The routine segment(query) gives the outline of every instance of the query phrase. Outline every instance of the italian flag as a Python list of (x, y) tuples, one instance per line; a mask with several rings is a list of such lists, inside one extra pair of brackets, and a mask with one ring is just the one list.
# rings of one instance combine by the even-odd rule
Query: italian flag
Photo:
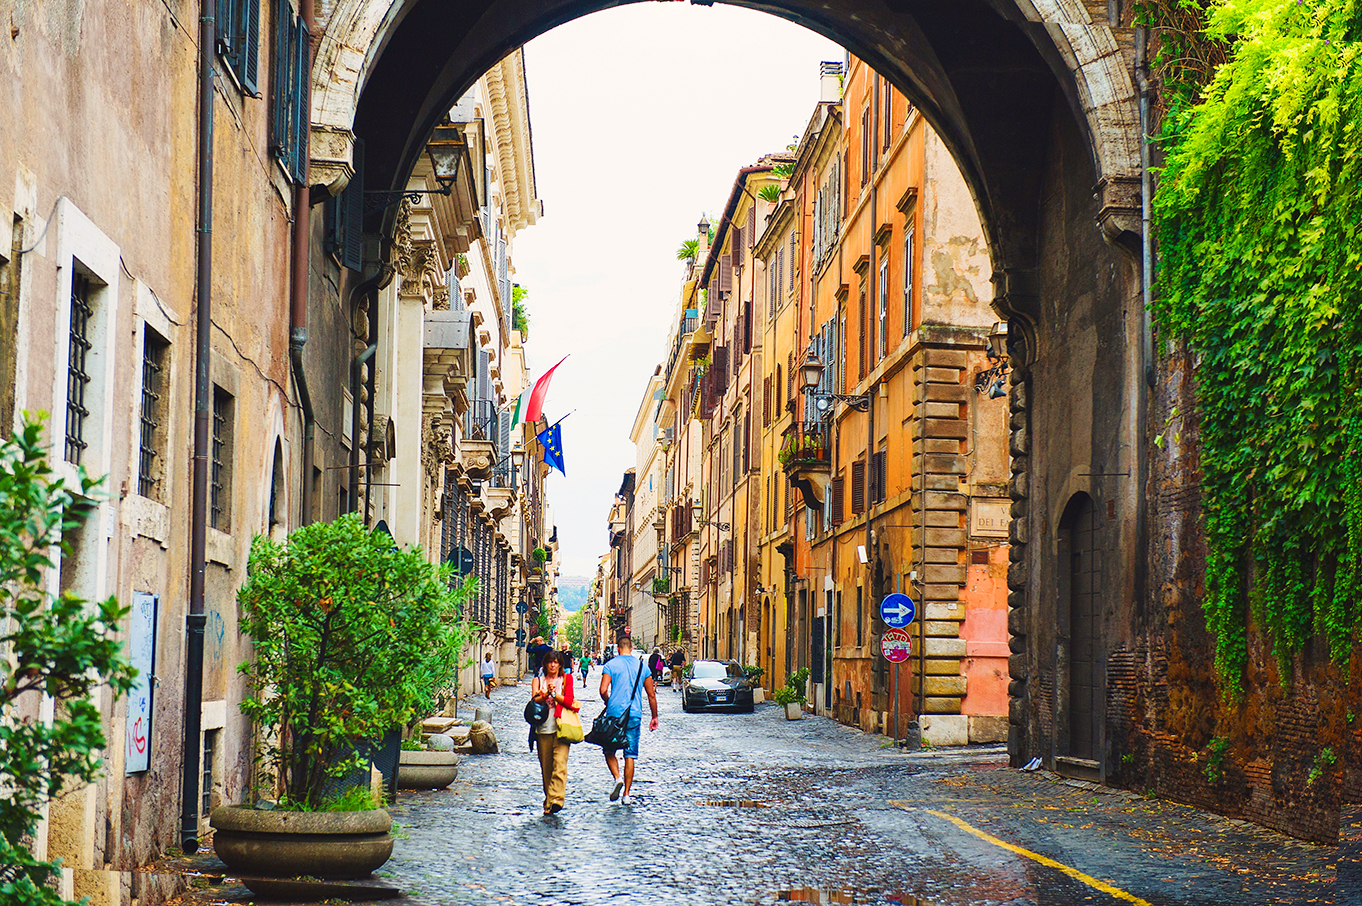
[(566, 357), (556, 364), (541, 376), (531, 389), (521, 394), (514, 409), (512, 424), (513, 428), (522, 423), (535, 423), (541, 417), (550, 379), (555, 369), (565, 361)]

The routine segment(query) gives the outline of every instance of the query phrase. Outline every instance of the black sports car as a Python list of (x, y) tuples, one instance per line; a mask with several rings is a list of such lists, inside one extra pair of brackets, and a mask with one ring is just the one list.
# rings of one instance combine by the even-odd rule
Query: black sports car
[(682, 707), (686, 713), (707, 710), (731, 710), (751, 713), (754, 709), (753, 688), (740, 665), (733, 661), (697, 660), (692, 663), (691, 675), (683, 688)]

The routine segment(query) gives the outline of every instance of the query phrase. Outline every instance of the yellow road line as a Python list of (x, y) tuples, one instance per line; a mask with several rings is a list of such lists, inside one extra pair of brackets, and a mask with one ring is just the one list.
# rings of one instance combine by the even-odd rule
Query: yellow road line
[[(1149, 902), (1069, 866), (1055, 860), (1002, 840), (972, 826), (957, 817), (930, 809), (922, 809), (927, 813), (948, 821), (965, 831), (987, 842), (1032, 860), (1040, 864), (1057, 870), (1095, 889), (1137, 906), (1153, 906)], [(909, 808), (906, 802), (891, 801), (892, 805), (901, 808)]]

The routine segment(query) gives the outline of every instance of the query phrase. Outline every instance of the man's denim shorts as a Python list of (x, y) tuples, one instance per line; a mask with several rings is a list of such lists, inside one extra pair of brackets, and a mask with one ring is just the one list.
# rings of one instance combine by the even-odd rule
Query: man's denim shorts
[(639, 752), (639, 746), (642, 720), (641, 715), (636, 718), (631, 718), (626, 730), (626, 747), (624, 751), (624, 757), (637, 759)]

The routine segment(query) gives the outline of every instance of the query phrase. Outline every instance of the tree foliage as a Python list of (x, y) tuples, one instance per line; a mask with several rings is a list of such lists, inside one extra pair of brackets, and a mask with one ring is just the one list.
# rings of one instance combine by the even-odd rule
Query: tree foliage
[(575, 652), (579, 654), (583, 652), (583, 612), (579, 610), (569, 614), (565, 620), (564, 633), (565, 643)]
[[(57, 904), (65, 902), (47, 886), (56, 865), (35, 860), (23, 844), (35, 831), (42, 806), (65, 791), (96, 779), (105, 742), (101, 712), (91, 697), (105, 683), (115, 695), (125, 694), (136, 675), (115, 637), (118, 623), (127, 613), (113, 598), (94, 604), (68, 593), (52, 596), (46, 585), (57, 548), (69, 556), (68, 540), (90, 514), (97, 483), (80, 472), (76, 488), (55, 477), (46, 457), (40, 421), (26, 418), (21, 430), (0, 445), (0, 790), (0, 901), (33, 904)], [(35, 717), (42, 694), (61, 703), (50, 722)]]
[(319, 809), (333, 780), (364, 766), (354, 747), (434, 711), (438, 697), (451, 688), (470, 635), (460, 605), (477, 587), (472, 580), (454, 590), (448, 569), (430, 564), (417, 548), (399, 549), (388, 534), (369, 531), (354, 513), (330, 523), (319, 523), (294, 530), (282, 544), (260, 535), (252, 544), (248, 578), (238, 595), (243, 611), (242, 629), (251, 636), (254, 658), (240, 666), (256, 695), (240, 707), (266, 730), (263, 756), (282, 788), (282, 800), (291, 807)]
[(1362, 218), (1362, 17), (1358, 0), (1224, 0), (1210, 9), (1206, 35), (1231, 49), (1196, 105), (1171, 113), (1165, 131), (1169, 154), (1156, 199), (1156, 228), (1162, 262), (1156, 314), (1164, 331), (1187, 342), (1196, 358), (1206, 534), (1208, 553), (1204, 610), (1217, 640), (1216, 663), (1230, 691), (1242, 690), (1249, 614), (1271, 641), (1286, 678), (1291, 657), (1314, 630), (1323, 631), (1335, 660), (1347, 658), (1362, 611), (1362, 244), (1356, 233)]

